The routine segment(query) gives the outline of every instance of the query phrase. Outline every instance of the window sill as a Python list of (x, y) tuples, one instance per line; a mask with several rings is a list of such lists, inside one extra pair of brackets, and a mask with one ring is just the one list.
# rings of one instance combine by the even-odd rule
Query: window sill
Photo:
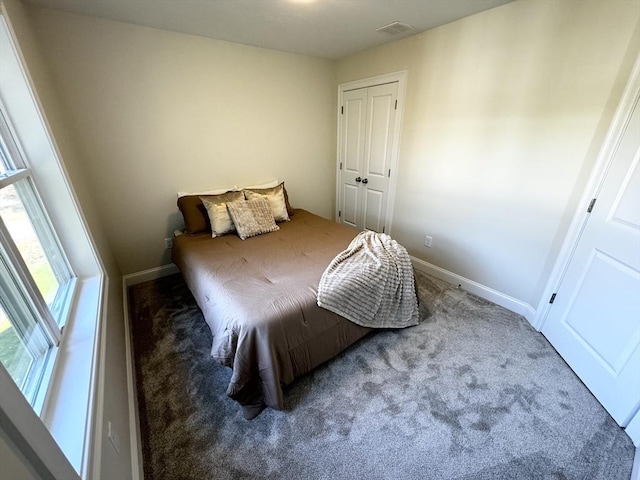
[(106, 289), (106, 279), (102, 274), (76, 280), (76, 293), (70, 309), (70, 315), (63, 332), (61, 341), (56, 351), (47, 393), (41, 414), (42, 420), (73, 467), (80, 474), (89, 470), (88, 462), (90, 458), (96, 388), (97, 367), (100, 359), (100, 331), (103, 300)]

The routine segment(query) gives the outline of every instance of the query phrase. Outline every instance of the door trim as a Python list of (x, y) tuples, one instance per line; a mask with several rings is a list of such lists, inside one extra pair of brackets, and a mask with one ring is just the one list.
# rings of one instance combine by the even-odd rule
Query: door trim
[(401, 71), (343, 83), (338, 85), (337, 114), (337, 124), (336, 167), (336, 180), (334, 220), (338, 222), (338, 213), (340, 206), (340, 183), (341, 179), (340, 158), (340, 149), (342, 142), (342, 117), (341, 110), (343, 93), (347, 91), (390, 83), (398, 82), (398, 106), (396, 110), (396, 118), (393, 135), (393, 145), (391, 159), (391, 169), (392, 173), (389, 183), (387, 204), (385, 214), (385, 233), (390, 234), (392, 229), (393, 211), (395, 198), (397, 175), (399, 164), (399, 158), (401, 131), (408, 71)]
[(630, 119), (635, 104), (640, 101), (640, 55), (638, 55), (616, 111), (587, 184), (581, 197), (548, 281), (533, 319), (532, 324), (537, 331), (541, 331), (548, 317), (551, 306), (549, 300), (552, 294), (558, 291), (581, 237), (589, 216), (587, 208), (591, 199), (596, 198), (600, 190), (626, 127)]

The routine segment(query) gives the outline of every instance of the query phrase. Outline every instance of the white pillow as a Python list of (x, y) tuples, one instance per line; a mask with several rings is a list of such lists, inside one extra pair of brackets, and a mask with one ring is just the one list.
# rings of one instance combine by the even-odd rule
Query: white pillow
[(280, 184), (279, 183), (279, 182), (276, 178), (276, 180), (270, 181), (263, 184), (246, 186), (241, 187), (240, 190), (245, 189), (256, 189), (271, 188), (275, 187)]
[(230, 187), (232, 188), (227, 188), (211, 190), (207, 191), (195, 192), (177, 192), (177, 197), (180, 198), (184, 196), (199, 195), (197, 196), (204, 195), (217, 195), (225, 193), (228, 191), (232, 191), (237, 189), (234, 187)]
[(194, 195), (200, 196), (201, 195), (218, 195), (224, 193), (228, 191), (237, 191), (241, 190), (245, 188), (252, 188), (256, 189), (261, 188), (271, 188), (277, 186), (279, 183), (277, 179), (263, 184), (247, 186), (239, 187), (236, 185), (227, 188), (223, 188), (206, 191), (192, 192), (186, 192), (180, 191), (176, 193), (178, 198), (185, 196)]

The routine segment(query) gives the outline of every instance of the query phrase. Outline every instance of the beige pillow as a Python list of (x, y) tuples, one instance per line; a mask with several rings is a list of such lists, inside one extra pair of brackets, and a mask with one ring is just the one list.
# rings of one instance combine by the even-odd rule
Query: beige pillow
[(207, 197), (200, 197), (201, 200), (206, 209), (209, 219), (213, 238), (230, 233), (235, 231), (235, 226), (230, 216), (225, 202), (217, 202), (207, 199)]
[[(210, 226), (208, 214), (199, 195), (187, 195), (179, 198), (177, 202), (178, 206), (184, 218), (185, 228), (186, 233), (193, 234), (204, 232), (209, 230)], [(211, 195), (204, 197), (215, 203), (220, 203), (241, 200), (245, 199), (242, 191), (229, 191), (219, 195)]]
[(282, 183), (278, 185), (271, 188), (258, 188), (246, 187), (243, 189), (245, 193), (249, 190), (255, 193), (259, 193), (265, 195), (274, 191), (281, 188), (283, 192), (288, 214), (289, 218), (294, 215), (294, 211), (289, 202), (288, 194), (285, 185), (283, 181)]
[(273, 216), (276, 222), (289, 221), (289, 216), (284, 194), (284, 184), (281, 184), (274, 188), (269, 189), (264, 192), (256, 192), (246, 189), (243, 191), (247, 200), (253, 200), (261, 197), (265, 197), (268, 199)]
[(256, 199), (232, 202), (227, 203), (227, 207), (236, 229), (239, 237), (243, 240), (250, 237), (279, 230), (279, 228), (276, 224), (273, 216), (269, 202), (264, 196)]

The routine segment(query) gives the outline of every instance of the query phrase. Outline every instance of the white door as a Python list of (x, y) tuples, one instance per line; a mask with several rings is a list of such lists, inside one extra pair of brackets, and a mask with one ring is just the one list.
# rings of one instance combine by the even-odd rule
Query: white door
[(355, 228), (362, 229), (362, 214), (361, 210), (362, 198), (361, 182), (364, 165), (365, 137), (367, 114), (367, 88), (344, 92), (342, 100), (342, 130), (340, 156), (341, 178), (339, 200), (340, 198), (340, 211), (338, 220)]
[(626, 426), (640, 405), (640, 136), (640, 110), (637, 97), (633, 113), (613, 152), (610, 165), (585, 226), (555, 297), (542, 331), (556, 349), (607, 410), (620, 426)]
[(388, 198), (398, 91), (398, 82), (343, 92), (342, 101), (342, 114), (340, 159), (341, 173), (339, 199), (339, 221), (361, 230), (366, 229), (383, 232), (386, 225), (386, 210)]

